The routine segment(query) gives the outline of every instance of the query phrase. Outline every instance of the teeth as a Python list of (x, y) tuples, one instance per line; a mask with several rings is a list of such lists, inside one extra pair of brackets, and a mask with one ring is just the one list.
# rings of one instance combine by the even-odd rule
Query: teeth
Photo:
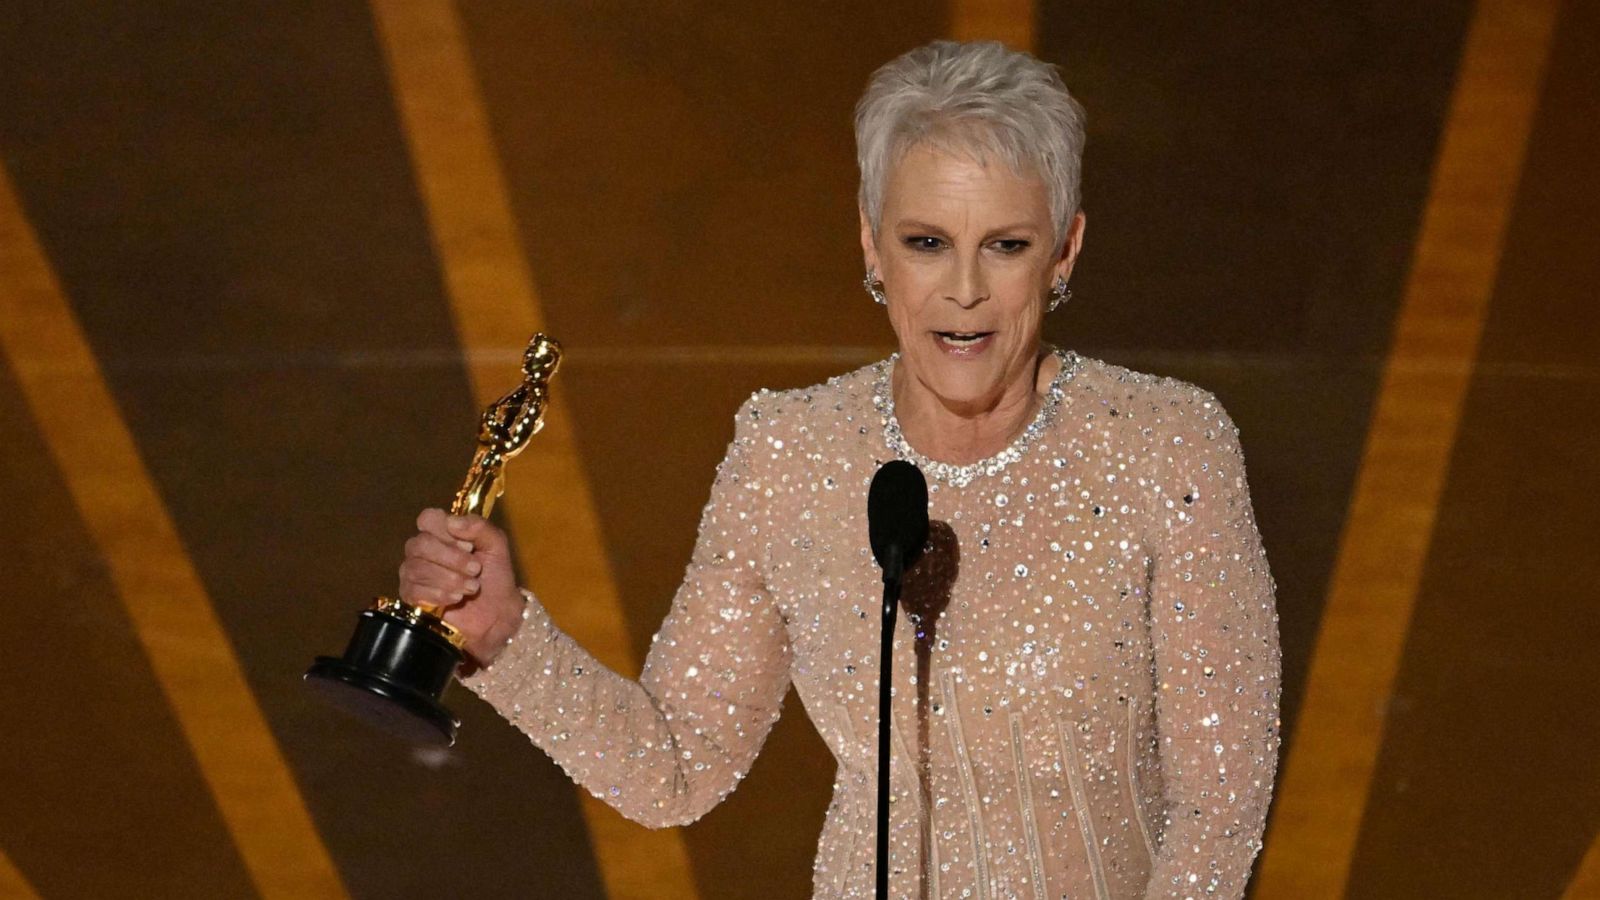
[(940, 339), (946, 343), (954, 345), (965, 345), (973, 343), (987, 336), (988, 332), (972, 332), (968, 333), (952, 332), (939, 332)]

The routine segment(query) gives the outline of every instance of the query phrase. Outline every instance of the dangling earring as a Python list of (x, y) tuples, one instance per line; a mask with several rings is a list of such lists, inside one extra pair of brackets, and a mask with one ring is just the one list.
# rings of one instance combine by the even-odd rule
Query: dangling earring
[(867, 291), (879, 305), (886, 305), (887, 301), (883, 283), (878, 277), (875, 269), (868, 269), (863, 280), (863, 285)]
[(1047, 312), (1052, 312), (1070, 299), (1072, 294), (1065, 278), (1058, 276), (1053, 285), (1047, 297)]

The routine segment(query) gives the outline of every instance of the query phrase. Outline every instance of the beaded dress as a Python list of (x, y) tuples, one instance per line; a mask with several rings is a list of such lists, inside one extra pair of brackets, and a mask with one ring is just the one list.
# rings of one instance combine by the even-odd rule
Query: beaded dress
[(592, 793), (635, 821), (654, 827), (692, 823), (729, 794), (752, 766), (791, 683), (838, 765), (812, 876), (817, 899), (873, 896), (881, 576), (868, 548), (865, 495), (878, 465), (898, 457), (917, 462), (930, 477), (930, 547), (908, 576), (893, 651), (891, 895), (898, 898), (1078, 898), (1241, 897), (1260, 842), (1276, 767), (1280, 663), (1274, 586), (1254, 519), (1236, 425), (1208, 390), (1057, 349), (1062, 365), (1037, 416), (1010, 448), (972, 467), (950, 466), (921, 458), (900, 434), (889, 386), (894, 357), (806, 389), (758, 392), (743, 404), (703, 515), (691, 562), (636, 681), (606, 669), (555, 625), (532, 595), (520, 630), (493, 665), (462, 679)]

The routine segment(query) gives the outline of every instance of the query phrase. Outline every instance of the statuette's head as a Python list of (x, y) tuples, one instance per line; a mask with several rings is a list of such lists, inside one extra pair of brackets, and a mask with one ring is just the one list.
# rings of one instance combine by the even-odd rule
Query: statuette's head
[(542, 333), (533, 336), (525, 352), (523, 362), (523, 371), (527, 378), (541, 383), (547, 381), (558, 369), (562, 354), (560, 344)]
[(1082, 107), (1069, 95), (1054, 67), (995, 42), (960, 43), (941, 40), (909, 52), (875, 72), (856, 110), (861, 238), (866, 267), (880, 278), (905, 371), (949, 408), (981, 410), (992, 406), (1007, 386), (1031, 376), (1039, 348), (1042, 319), (1053, 282), (1069, 279), (1084, 233), (1078, 184), (1084, 138)]

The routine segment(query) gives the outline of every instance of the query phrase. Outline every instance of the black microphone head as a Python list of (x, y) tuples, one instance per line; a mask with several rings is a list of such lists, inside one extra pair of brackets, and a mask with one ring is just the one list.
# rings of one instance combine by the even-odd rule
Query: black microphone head
[[(870, 485), (868, 501), (869, 535), (873, 556), (889, 576), (897, 578), (914, 564), (923, 551), (929, 534), (928, 495), (925, 477), (918, 467), (908, 461), (894, 460), (883, 465), (875, 475)], [(897, 562), (899, 571), (887, 571)]]

